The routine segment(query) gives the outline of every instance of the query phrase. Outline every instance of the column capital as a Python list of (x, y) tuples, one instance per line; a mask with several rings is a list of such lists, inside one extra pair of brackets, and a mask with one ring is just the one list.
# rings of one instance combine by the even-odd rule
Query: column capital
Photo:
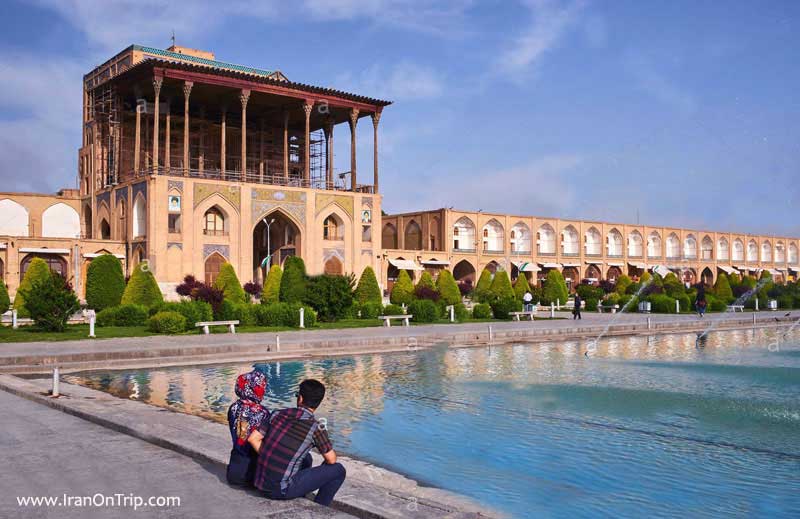
[(306, 100), (303, 105), (303, 109), (305, 113), (307, 119), (309, 118), (311, 113), (313, 109), (314, 103), (310, 100)]
[(248, 103), (251, 91), (248, 89), (242, 89), (239, 96), (242, 107), (242, 109), (246, 109), (247, 103)]
[(152, 81), (156, 97), (160, 95), (160, 91), (163, 83), (163, 77), (159, 76), (154, 76)]
[(371, 116), (373, 124), (374, 127), (377, 128), (381, 117), (381, 111), (377, 111), (373, 113), (372, 112)]
[(360, 111), (358, 108), (351, 108), (351, 110), (349, 116), (349, 122), (351, 129), (355, 128), (357, 124)]
[(183, 89), (184, 97), (188, 99), (192, 90), (193, 86), (193, 82), (188, 81), (184, 81)]

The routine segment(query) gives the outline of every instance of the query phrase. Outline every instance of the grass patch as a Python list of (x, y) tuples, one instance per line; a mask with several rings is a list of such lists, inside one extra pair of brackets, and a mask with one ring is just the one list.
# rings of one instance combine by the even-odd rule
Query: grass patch
[[(89, 324), (81, 324), (77, 325), (68, 325), (64, 332), (48, 332), (42, 331), (33, 326), (22, 326), (15, 330), (8, 326), (0, 326), (0, 343), (25, 342), (45, 341), (52, 342), (59, 341), (88, 339), (89, 329)], [(95, 327), (96, 338), (142, 337), (156, 335), (142, 326), (132, 327)]]

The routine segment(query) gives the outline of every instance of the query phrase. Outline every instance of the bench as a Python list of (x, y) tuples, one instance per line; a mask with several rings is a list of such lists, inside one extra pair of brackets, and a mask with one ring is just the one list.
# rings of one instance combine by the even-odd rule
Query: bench
[(726, 312), (734, 312), (734, 313), (738, 311), (740, 312), (744, 312), (744, 305), (728, 305), (726, 308)]
[(598, 305), (598, 313), (603, 313), (604, 311), (609, 312), (613, 314), (615, 314), (619, 308), (619, 304), (611, 305), (604, 305), (600, 304), (602, 305)]
[(210, 333), (209, 326), (227, 326), (231, 334), (235, 334), (235, 326), (240, 324), (238, 320), (233, 320), (231, 321), (220, 321), (198, 322), (194, 325), (197, 327), (202, 327), (204, 334), (208, 335)]
[(521, 316), (526, 316), (532, 321), (533, 321), (536, 313), (536, 311), (523, 311), (519, 312), (510, 312), (514, 321), (521, 321)]
[(384, 320), (384, 327), (390, 327), (391, 325), (390, 323), (392, 319), (399, 319), (403, 320), (403, 326), (410, 326), (410, 319), (414, 316), (407, 314), (403, 314), (401, 315), (389, 315), (379, 316), (379, 318)]

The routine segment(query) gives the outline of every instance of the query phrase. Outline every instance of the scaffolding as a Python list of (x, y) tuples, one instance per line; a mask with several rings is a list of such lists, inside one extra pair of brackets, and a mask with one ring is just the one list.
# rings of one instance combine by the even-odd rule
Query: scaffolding
[(92, 92), (93, 102), (91, 108), (90, 119), (93, 123), (95, 134), (94, 142), (100, 147), (101, 153), (100, 169), (97, 173), (102, 174), (104, 188), (118, 184), (119, 175), (119, 155), (121, 129), (120, 106), (120, 99), (113, 84), (107, 82)]

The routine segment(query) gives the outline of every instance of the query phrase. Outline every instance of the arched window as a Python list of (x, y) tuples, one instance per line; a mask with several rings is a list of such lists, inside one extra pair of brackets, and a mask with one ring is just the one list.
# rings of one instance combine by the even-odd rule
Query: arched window
[(495, 219), (490, 219), (483, 228), (483, 248), (484, 252), (504, 252), (504, 233), (502, 225)]
[(142, 197), (138, 197), (133, 206), (133, 234), (134, 238), (146, 236), (146, 211), (145, 202)]
[(681, 255), (680, 241), (678, 237), (675, 233), (671, 233), (667, 239), (667, 259), (679, 259)]
[(220, 272), (221, 267), (226, 261), (222, 255), (214, 251), (205, 261), (205, 283), (209, 285), (213, 284)]
[(647, 248), (647, 254), (648, 258), (660, 258), (662, 254), (662, 243), (661, 238), (659, 233), (653, 230), (648, 237)]
[(562, 232), (562, 251), (565, 256), (578, 256), (580, 251), (579, 236), (578, 232), (573, 225), (568, 225)]
[(602, 250), (601, 233), (594, 227), (590, 227), (585, 234), (585, 252), (587, 256), (602, 256)]
[(91, 206), (85, 205), (83, 210), (84, 228), (83, 235), (88, 239), (92, 239), (93, 235), (93, 226), (92, 213)]
[(225, 219), (220, 209), (215, 206), (206, 211), (205, 215), (204, 230), (204, 234), (209, 235), (222, 236), (226, 235), (225, 224)]
[(774, 253), (774, 261), (777, 263), (785, 263), (786, 259), (785, 248), (784, 242), (778, 241), (775, 246)]
[(405, 249), (412, 250), (422, 250), (422, 232), (420, 226), (412, 219), (407, 225), (405, 231)]
[(343, 240), (343, 228), (341, 220), (335, 215), (331, 214), (324, 220), (323, 229), (323, 239), (328, 240)]
[(0, 201), (0, 235), (17, 236), (29, 236), (29, 214), (26, 208), (17, 202), (10, 199), (4, 199)]
[(453, 229), (453, 249), (456, 251), (473, 252), (475, 248), (475, 226), (470, 218), (462, 217), (455, 222)]
[(761, 248), (761, 262), (772, 262), (772, 249), (771, 245), (769, 241), (763, 241)]
[(387, 249), (398, 249), (398, 237), (396, 228), (392, 223), (388, 223), (383, 226), (382, 233), (382, 248)]
[(758, 246), (755, 240), (751, 240), (748, 242), (747, 253), (747, 262), (757, 262), (759, 254)]
[(634, 231), (629, 234), (628, 241), (628, 255), (631, 257), (638, 258), (642, 257), (643, 253), (643, 239), (641, 234), (637, 231)]
[(717, 259), (721, 261), (727, 261), (730, 259), (729, 242), (725, 237), (720, 237), (717, 243)]
[(527, 225), (519, 221), (510, 231), (510, 242), (511, 252), (526, 254), (531, 252), (531, 238), (530, 231)]
[(100, 231), (101, 239), (106, 240), (111, 239), (111, 230), (110, 225), (107, 220), (103, 217), (100, 224)]
[(441, 241), (440, 237), (441, 233), (440, 219), (434, 215), (429, 224), (429, 240), (430, 250), (439, 250), (436, 248), (441, 246)]
[(556, 252), (556, 247), (555, 232), (552, 226), (548, 224), (542, 224), (537, 231), (537, 253), (541, 255), (554, 255)]
[(745, 261), (744, 245), (741, 239), (736, 239), (733, 244), (733, 248), (732, 259), (734, 261)]
[(623, 253), (623, 241), (622, 234), (616, 229), (612, 229), (607, 236), (607, 241), (608, 257), (622, 257)]
[(342, 262), (335, 256), (330, 258), (325, 262), (324, 267), (324, 273), (327, 275), (343, 275), (343, 269)]
[(697, 242), (695, 236), (691, 235), (687, 235), (684, 241), (684, 257), (688, 259), (697, 259)]
[(41, 233), (43, 237), (51, 237), (72, 238), (79, 237), (81, 233), (80, 217), (77, 211), (72, 207), (64, 203), (59, 202), (49, 207), (42, 213), (42, 226)]
[(788, 246), (788, 263), (794, 265), (798, 263), (798, 246), (793, 243)]
[(22, 261), (20, 267), (20, 279), (24, 278), (31, 261), (35, 258), (40, 258), (45, 261), (52, 272), (56, 272), (64, 278), (67, 276), (67, 263), (65, 259), (59, 255), (53, 254), (36, 253), (32, 254), (28, 254)]
[(701, 243), (701, 260), (713, 260), (713, 241), (709, 236), (705, 236)]

